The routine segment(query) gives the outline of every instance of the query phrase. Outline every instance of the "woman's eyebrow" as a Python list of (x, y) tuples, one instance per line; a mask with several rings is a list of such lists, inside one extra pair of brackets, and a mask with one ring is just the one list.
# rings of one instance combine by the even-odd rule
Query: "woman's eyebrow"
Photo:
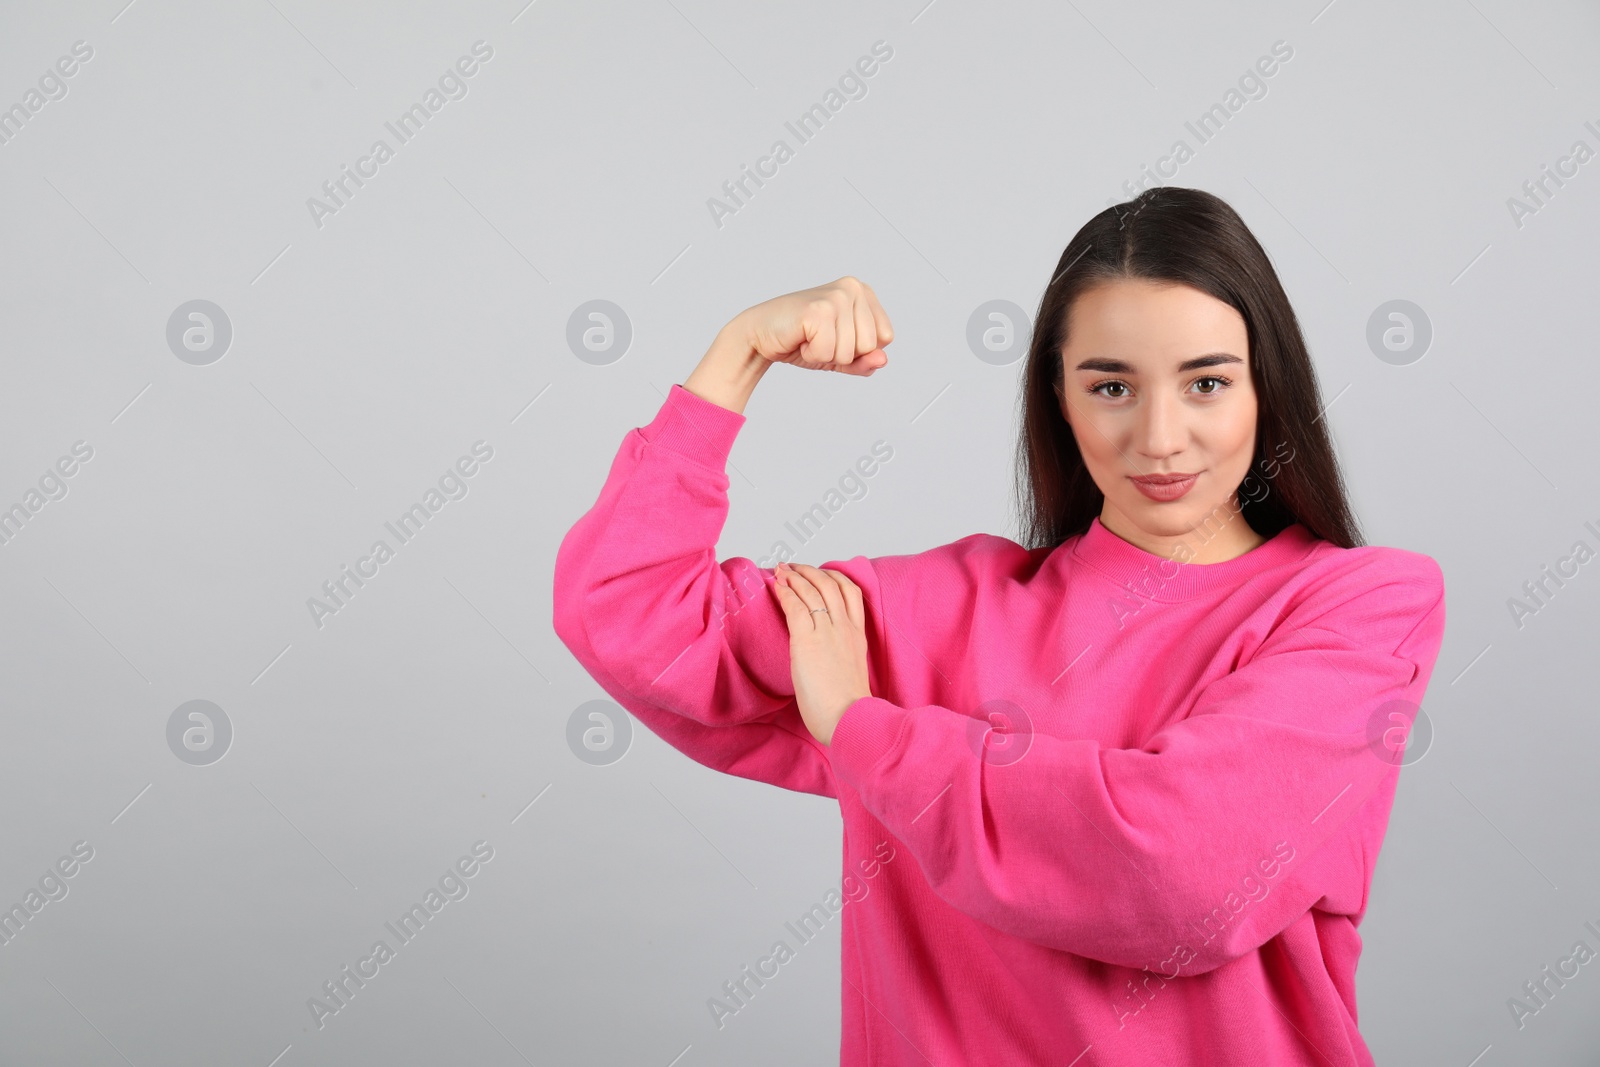
[[(1178, 365), (1176, 372), (1180, 374), (1193, 370), (1232, 363), (1244, 363), (1242, 359), (1229, 353), (1221, 352), (1214, 352), (1187, 360)], [(1078, 363), (1075, 369), (1079, 371), (1090, 371), (1110, 373), (1135, 374), (1136, 370), (1132, 365), (1119, 359), (1092, 357)]]

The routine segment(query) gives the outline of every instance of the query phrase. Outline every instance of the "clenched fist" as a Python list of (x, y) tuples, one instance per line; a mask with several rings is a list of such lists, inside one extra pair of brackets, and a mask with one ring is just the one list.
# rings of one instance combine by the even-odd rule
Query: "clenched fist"
[(829, 370), (865, 376), (887, 364), (888, 357), (883, 348), (893, 339), (892, 325), (870, 286), (850, 275), (824, 285), (779, 296), (746, 309), (732, 324), (755, 353), (765, 359), (810, 369)]

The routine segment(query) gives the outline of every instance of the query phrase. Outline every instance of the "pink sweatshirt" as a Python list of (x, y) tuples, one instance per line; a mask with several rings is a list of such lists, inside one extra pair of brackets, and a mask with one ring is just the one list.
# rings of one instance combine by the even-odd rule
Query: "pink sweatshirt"
[[(744, 417), (675, 386), (652, 422), (626, 434), (597, 500), (564, 537), (554, 564), (554, 630), (601, 687), (663, 740), (708, 768), (839, 800), (847, 884), (869, 876), (872, 891), (842, 908), (841, 1066), (1304, 1064), (1343, 1067), (1374, 1063), (1358, 1030), (1355, 978), (1368, 893), (1399, 775), (1399, 747), (1431, 677), (1445, 624), (1442, 571), (1428, 555), (1384, 547), (1338, 548), (1295, 524), (1249, 553), (1218, 564), (1177, 564), (1140, 550), (1099, 523), (1051, 551), (981, 532), (917, 554), (808, 563), (843, 571), (864, 590), (872, 695), (850, 704), (827, 747), (812, 739), (794, 704), (787, 626), (768, 571), (744, 557), (715, 558), (728, 507), (726, 461)], [(762, 980), (752, 971), (741, 983), (752, 998)]]

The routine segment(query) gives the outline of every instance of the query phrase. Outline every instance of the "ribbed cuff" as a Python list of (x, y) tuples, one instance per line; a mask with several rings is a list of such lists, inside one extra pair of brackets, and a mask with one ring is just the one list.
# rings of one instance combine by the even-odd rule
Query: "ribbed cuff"
[(664, 447), (719, 471), (724, 471), (734, 440), (746, 420), (745, 416), (704, 399), (674, 383), (670, 387), (668, 396), (653, 421), (639, 430), (651, 447)]
[(870, 696), (860, 698), (850, 704), (836, 724), (828, 746), (835, 774), (858, 791), (871, 770), (898, 745), (911, 716), (908, 710), (879, 697)]

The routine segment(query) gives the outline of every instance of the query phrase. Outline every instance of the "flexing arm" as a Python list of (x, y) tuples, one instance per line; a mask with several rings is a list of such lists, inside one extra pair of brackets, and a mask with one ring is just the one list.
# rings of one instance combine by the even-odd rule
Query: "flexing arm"
[[(871, 291), (849, 279), (757, 305), (727, 324), (684, 386), (674, 386), (653, 422), (626, 435), (595, 504), (572, 526), (557, 552), (553, 591), (555, 632), (602, 687), (667, 741), (709, 767), (806, 791), (833, 795), (826, 757), (799, 720), (790, 676), (788, 631), (772, 592), (773, 573), (740, 556), (717, 562), (714, 549), (728, 513), (726, 461), (754, 387), (772, 362), (792, 362), (866, 375), (884, 364), (885, 331), (859, 329), (857, 311)], [(856, 348), (863, 343), (873, 348), (859, 359)]]

